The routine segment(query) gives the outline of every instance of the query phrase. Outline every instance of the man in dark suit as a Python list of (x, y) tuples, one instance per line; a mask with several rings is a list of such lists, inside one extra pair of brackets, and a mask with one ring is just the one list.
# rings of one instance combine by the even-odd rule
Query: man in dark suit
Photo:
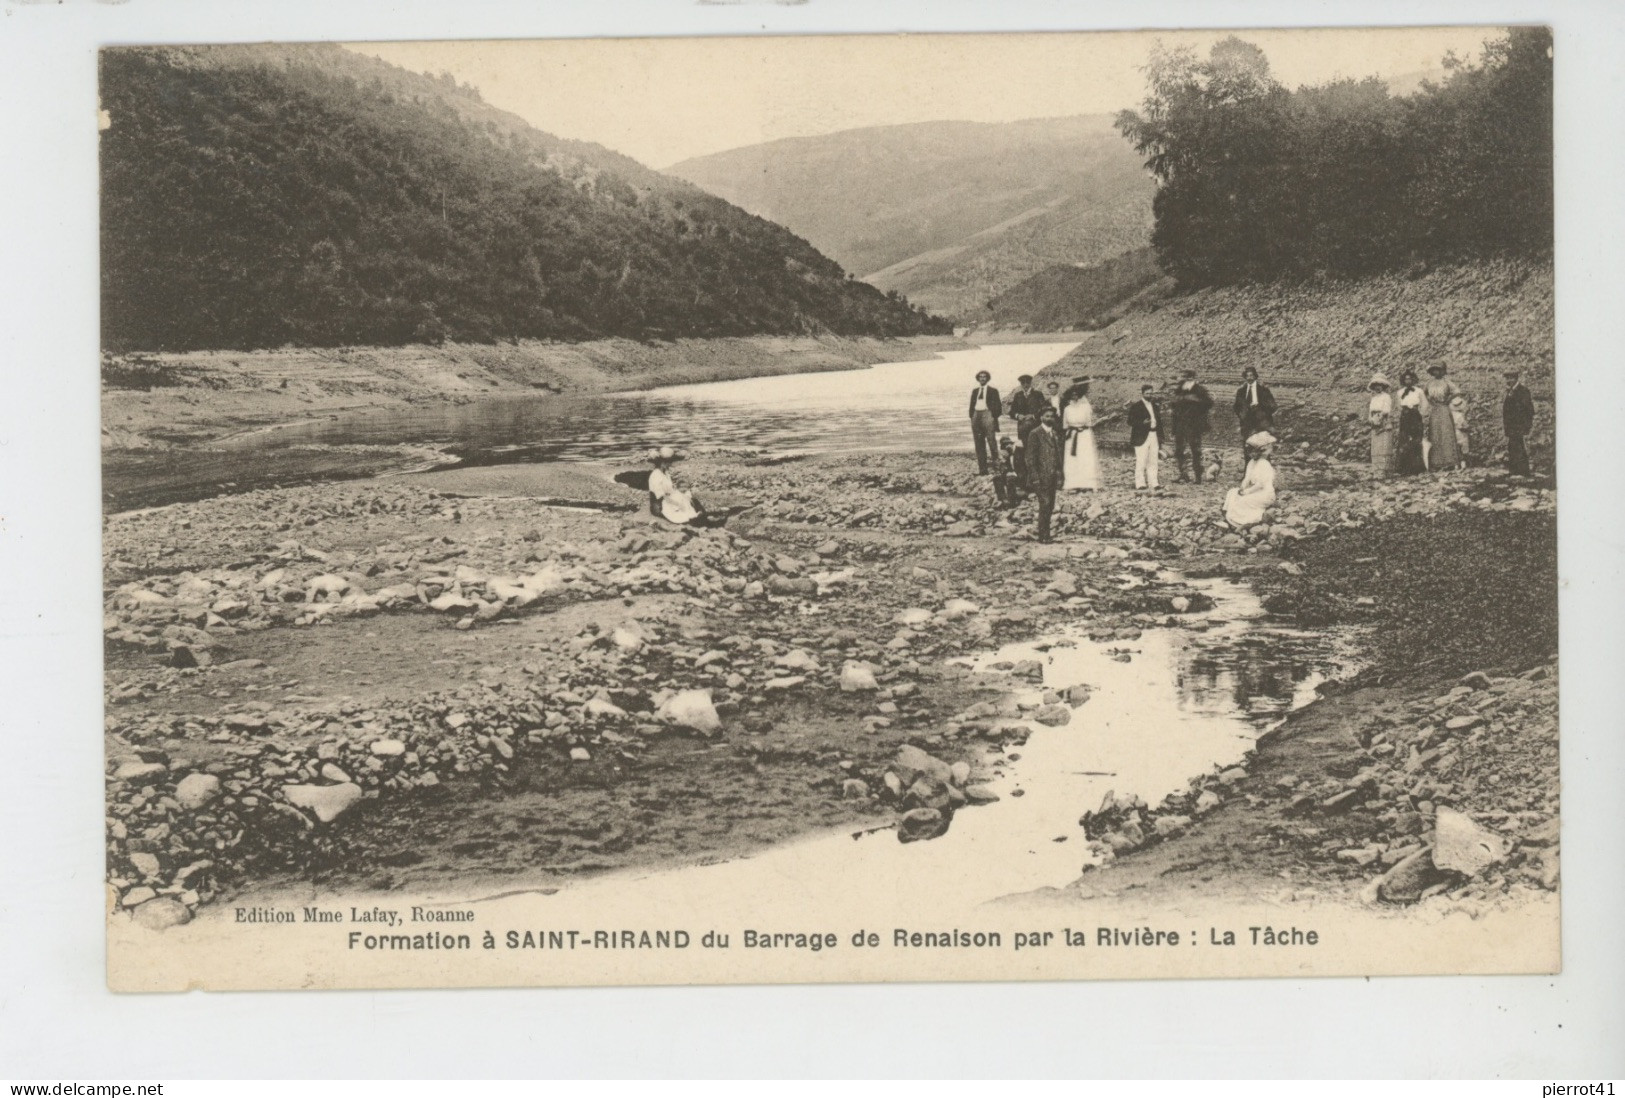
[(1531, 469), (1525, 440), (1533, 425), (1534, 411), (1531, 391), (1521, 383), (1520, 371), (1508, 370), (1505, 375), (1508, 386), (1503, 402), (1503, 426), (1507, 444), (1507, 459), (1509, 473), (1521, 476), (1531, 476)]
[(1002, 413), (1001, 401), (999, 391), (990, 385), (991, 374), (984, 370), (976, 375), (977, 386), (971, 391), (969, 412), (980, 475), (987, 475), (990, 470), (990, 461), (997, 455), (998, 420)]
[(1053, 540), (1050, 527), (1058, 490), (1064, 485), (1064, 459), (1059, 433), (1059, 419), (1053, 408), (1046, 407), (1041, 413), (1039, 425), (1030, 431), (1024, 448), (1027, 452), (1028, 484), (1038, 503), (1037, 538), (1040, 543), (1048, 543)]
[(1026, 454), (1025, 446), (1028, 435), (1037, 427), (1043, 410), (1048, 406), (1042, 393), (1033, 388), (1031, 374), (1019, 376), (1020, 389), (1010, 397), (1008, 412), (1016, 421), (1017, 441), (1016, 461), (1018, 478), (1025, 481), (1030, 467)]
[(1213, 401), (1207, 389), (1197, 380), (1195, 369), (1185, 369), (1174, 394), (1172, 405), (1172, 422), (1175, 454), (1179, 482), (1187, 483), (1186, 456), (1188, 451), (1195, 481), (1199, 486), (1203, 481), (1204, 469), (1202, 451), (1202, 440), (1210, 425), (1209, 414)]
[(1141, 387), (1140, 399), (1129, 404), (1125, 410), (1125, 417), (1130, 429), (1130, 441), (1135, 453), (1135, 488), (1156, 490), (1159, 486), (1158, 475), (1158, 459), (1164, 416), (1153, 395), (1153, 385), (1146, 384)]
[(1248, 366), (1243, 372), (1243, 383), (1237, 390), (1234, 404), (1242, 441), (1259, 432), (1273, 429), (1276, 406), (1275, 398), (1267, 386), (1260, 382), (1257, 370)]

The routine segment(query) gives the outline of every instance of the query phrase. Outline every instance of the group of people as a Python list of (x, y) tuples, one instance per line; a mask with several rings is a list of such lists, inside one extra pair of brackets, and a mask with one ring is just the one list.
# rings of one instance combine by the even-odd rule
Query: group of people
[[(1063, 394), (1053, 381), (1042, 394), (1033, 388), (1031, 375), (1021, 375), (1017, 392), (1005, 403), (987, 371), (981, 371), (971, 392), (969, 412), (980, 473), (993, 477), (996, 497), (1011, 509), (1029, 492), (1038, 504), (1038, 541), (1049, 542), (1056, 496), (1061, 490), (1094, 491), (1103, 488), (1095, 431), (1115, 416), (1097, 418), (1090, 398), (1090, 378), (1077, 377)], [(1160, 491), (1159, 460), (1163, 437), (1171, 433), (1180, 482), (1201, 484), (1219, 468), (1204, 463), (1203, 440), (1209, 432), (1213, 398), (1192, 369), (1185, 369), (1166, 407), (1151, 384), (1142, 385), (1139, 398), (1122, 409), (1135, 457), (1135, 490)], [(1276, 410), (1275, 397), (1249, 366), (1233, 401), (1248, 466), (1243, 484), (1231, 491), (1226, 510), (1237, 525), (1255, 524), (1274, 497), (1273, 470), (1268, 460), (1276, 440), (1270, 433)], [(1015, 438), (1000, 432), (1001, 417), (1014, 420)]]
[[(1368, 408), (1371, 465), (1376, 476), (1405, 475), (1465, 468), (1474, 457), (1464, 397), (1441, 363), (1427, 368), (1431, 380), (1421, 384), (1413, 369), (1402, 372), (1397, 394), (1384, 374), (1376, 374), (1367, 386), (1372, 394)], [(1514, 475), (1529, 476), (1531, 471), (1526, 441), (1534, 422), (1533, 398), (1518, 369), (1505, 371), (1507, 385), (1502, 408), (1508, 468)]]
[[(980, 473), (993, 476), (996, 496), (1007, 507), (1014, 507), (1027, 492), (1038, 504), (1037, 537), (1047, 543), (1058, 491), (1095, 491), (1103, 487), (1094, 432), (1116, 415), (1098, 419), (1090, 399), (1090, 378), (1077, 377), (1063, 394), (1055, 381), (1042, 393), (1033, 388), (1031, 375), (1019, 377), (1020, 389), (1005, 402), (984, 370), (970, 396), (970, 414)], [(1472, 453), (1464, 397), (1441, 363), (1428, 367), (1429, 381), (1420, 385), (1414, 371), (1403, 372), (1397, 394), (1382, 374), (1370, 379), (1371, 466), (1379, 476), (1465, 468)], [(1214, 400), (1193, 369), (1186, 369), (1165, 403), (1150, 383), (1122, 411), (1134, 456), (1134, 489), (1159, 491), (1159, 454), (1164, 438), (1171, 434), (1179, 482), (1201, 484), (1220, 472), (1216, 454), (1205, 464), (1203, 445)], [(1275, 498), (1273, 457), (1277, 400), (1254, 368), (1247, 367), (1232, 400), (1246, 464), (1241, 484), (1227, 493), (1223, 515), (1232, 526), (1242, 528), (1260, 523)], [(1517, 476), (1531, 474), (1526, 441), (1535, 421), (1532, 397), (1517, 370), (1509, 370), (1502, 411), (1509, 470)], [(1014, 420), (1014, 438), (1000, 432), (1001, 417)]]

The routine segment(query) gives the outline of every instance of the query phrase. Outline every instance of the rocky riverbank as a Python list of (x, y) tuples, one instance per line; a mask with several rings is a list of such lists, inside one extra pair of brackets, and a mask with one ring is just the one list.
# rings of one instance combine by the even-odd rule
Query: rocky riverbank
[[(550, 507), (558, 478), (539, 466), (535, 491), (519, 466), (486, 480), (478, 471), (256, 491), (107, 520), (108, 858), (114, 902), (151, 926), (187, 920), (196, 906), (266, 882), (306, 878), (334, 887), (569, 878), (618, 866), (731, 857), (829, 825), (899, 826), (902, 838), (930, 838), (960, 809), (987, 798), (979, 779), (1025, 736), (1029, 718), (1087, 728), (1087, 691), (1035, 691), (1030, 667), (973, 672), (946, 660), (1084, 621), (1091, 638), (1131, 640), (1149, 626), (1199, 620), (1205, 597), (1162, 572), (1233, 576), (1271, 585), (1334, 574), (1342, 540), (1409, 521), (1531, 524), (1530, 552), (1552, 561), (1551, 491), (1479, 471), (1371, 487), (1358, 467), (1327, 459), (1286, 470), (1280, 510), (1268, 527), (1241, 538), (1216, 523), (1216, 488), (1066, 497), (1054, 546), (1030, 541), (1031, 504), (1007, 516), (965, 455), (847, 455), (794, 461), (722, 453), (696, 456), (683, 470), (711, 505), (748, 507), (721, 531), (676, 530), (651, 523), (638, 496), (594, 473), (599, 510)], [(1463, 776), (1508, 737), (1543, 743), (1502, 702), (1556, 727), (1550, 684), (1491, 668), (1486, 683), (1412, 714), (1421, 684), (1370, 686), (1396, 702), (1384, 729), (1341, 720), (1336, 731), (1376, 769), (1358, 781), (1359, 810), (1386, 820), (1308, 866), (1329, 880), (1377, 870), (1437, 829), (1440, 807), (1484, 813), (1555, 811), (1555, 751), (1530, 750), (1526, 773), (1441, 787), (1445, 754)], [(1382, 625), (1393, 610), (1380, 591), (1342, 584), (1308, 592), (1281, 586), (1282, 612)], [(1326, 765), (1303, 777), (1279, 810), (1284, 820), (1298, 797), (1335, 798), (1327, 783), (1355, 780)], [(1197, 775), (1199, 789), (1159, 813), (1193, 817), (1211, 782)], [(1510, 800), (1544, 783), (1532, 809)], [(1108, 456), (1108, 475), (1121, 484), (1123, 457)], [(1337, 853), (1375, 847), (1365, 863)]]

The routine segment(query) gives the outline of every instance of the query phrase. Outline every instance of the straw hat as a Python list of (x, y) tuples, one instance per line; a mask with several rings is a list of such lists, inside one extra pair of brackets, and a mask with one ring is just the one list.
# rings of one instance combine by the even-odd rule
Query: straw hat
[(1368, 385), (1368, 389), (1380, 387), (1387, 388), (1391, 388), (1390, 381), (1380, 372), (1373, 375)]
[(1249, 437), (1245, 440), (1245, 445), (1256, 448), (1263, 448), (1274, 445), (1278, 441), (1276, 437), (1266, 431), (1260, 431)]

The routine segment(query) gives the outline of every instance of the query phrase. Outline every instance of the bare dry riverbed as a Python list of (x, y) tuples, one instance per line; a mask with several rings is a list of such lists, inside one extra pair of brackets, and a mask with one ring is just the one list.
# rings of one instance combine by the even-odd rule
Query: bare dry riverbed
[[(1032, 842), (1066, 847), (1066, 874), (1012, 882), (1062, 904), (1118, 889), (1244, 891), (1266, 878), (1355, 903), (1490, 903), (1556, 886), (1555, 533), (1551, 490), (1480, 471), (1371, 486), (1361, 469), (1307, 447), (1283, 455), (1283, 493), (1274, 522), (1244, 539), (1217, 523), (1218, 487), (1066, 496), (1055, 546), (1032, 543), (1030, 505), (1007, 517), (965, 453), (873, 453), (785, 458), (749, 453), (699, 453), (683, 471), (710, 504), (748, 507), (721, 531), (657, 526), (607, 465), (513, 466), (258, 490), (107, 519), (108, 869), (114, 904), (151, 926), (187, 920), (200, 906), (291, 884), (330, 890), (428, 889), (452, 880), (496, 888), (561, 888), (618, 869), (730, 861), (834, 828), (876, 830), (921, 851), (997, 821), (1021, 787), (1072, 821), (1059, 833), (1048, 816)], [(1052, 669), (1070, 646), (1123, 669), (1144, 668), (1152, 644), (1182, 651), (1192, 684), (1220, 693), (1234, 741), (1133, 794), (1055, 782), (1022, 765), (1024, 747), (1104, 735), (1090, 708), (1118, 685), (1101, 672), (1063, 683)], [(1434, 852), (1483, 831), (1499, 843), (1492, 861), (1471, 866)], [(1224, 601), (1252, 588), (1269, 611), (1251, 623)], [(1107, 455), (1110, 482), (1125, 483), (1124, 457)], [(1281, 629), (1311, 638), (1295, 656)]]

